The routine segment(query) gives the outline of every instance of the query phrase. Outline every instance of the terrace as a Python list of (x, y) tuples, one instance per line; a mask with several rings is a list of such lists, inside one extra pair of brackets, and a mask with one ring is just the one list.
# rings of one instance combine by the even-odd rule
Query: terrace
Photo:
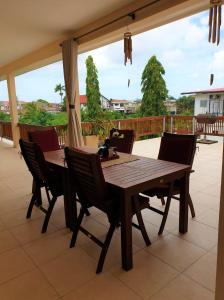
[[(23, 0), (18, 3), (9, 0), (0, 11), (2, 23), (1, 40), (0, 80), (7, 80), (11, 119), (11, 124), (2, 122), (0, 129), (2, 140), (0, 144), (0, 191), (1, 195), (0, 206), (0, 261), (1, 265), (0, 284), (0, 299), (108, 299), (116, 297), (118, 299), (210, 299), (223, 300), (224, 260), (224, 220), (223, 191), (219, 200), (222, 153), (222, 142), (211, 145), (200, 145), (200, 150), (196, 155), (194, 167), (195, 171), (191, 177), (190, 191), (196, 208), (196, 220), (189, 219), (189, 232), (183, 235), (178, 234), (178, 204), (173, 201), (168, 222), (162, 237), (158, 238), (157, 232), (160, 219), (148, 211), (143, 214), (152, 243), (146, 250), (138, 233), (133, 230), (134, 268), (127, 273), (120, 269), (120, 232), (116, 232), (106, 260), (105, 270), (100, 276), (94, 275), (98, 249), (81, 234), (76, 249), (69, 249), (70, 232), (65, 228), (63, 206), (63, 201), (58, 201), (49, 225), (48, 234), (40, 235), (42, 216), (39, 211), (35, 211), (31, 220), (25, 220), (25, 213), (31, 193), (31, 178), (16, 149), (5, 142), (4, 138), (12, 139), (14, 147), (18, 146), (19, 137), (25, 137), (29, 128), (18, 123), (15, 76), (60, 60), (66, 58), (62, 52), (70, 42), (72, 49), (69, 61), (74, 73), (70, 77), (74, 79), (71, 84), (70, 94), (76, 92), (74, 98), (69, 101), (70, 109), (76, 116), (77, 128), (80, 120), (78, 84), (78, 72), (76, 64), (78, 54), (121, 39), (127, 27), (134, 35), (199, 12), (209, 8), (209, 1), (201, 0), (147, 0), (131, 1), (127, 0), (89, 1), (67, 1), (65, 5), (52, 5), (52, 1), (48, 0), (36, 2), (29, 5)], [(117, 127), (135, 129), (138, 137), (147, 134), (156, 134), (166, 130), (173, 132), (197, 132), (198, 128), (194, 118), (188, 117), (180, 119), (157, 117), (123, 123), (118, 120)], [(151, 157), (158, 156), (159, 139), (135, 142), (134, 153)], [(99, 237), (105, 234), (105, 218), (95, 210), (85, 221), (87, 226), (94, 228)], [(223, 135), (223, 120), (221, 116), (213, 127), (199, 128), (200, 133), (207, 133), (211, 135)], [(56, 129), (62, 145), (65, 139), (65, 127)], [(218, 251), (217, 278), (215, 268)], [(81, 124), (88, 128), (92, 124)], [(218, 215), (220, 210), (220, 219), (218, 228)], [(217, 237), (219, 233), (219, 240), (217, 248)]]
[[(0, 285), (0, 299), (113, 299), (115, 294), (117, 299), (150, 299), (154, 300), (181, 299), (214, 299), (217, 250), (218, 220), (222, 149), (222, 140), (215, 144), (209, 145), (200, 145), (195, 157), (194, 166), (195, 173), (191, 174), (190, 191), (196, 210), (196, 217), (193, 221), (189, 215), (189, 232), (183, 236), (178, 233), (178, 202), (173, 200), (164, 234), (159, 238), (157, 234), (161, 218), (148, 210), (143, 211), (146, 227), (152, 241), (152, 245), (146, 248), (138, 230), (133, 229), (134, 259), (134, 269), (125, 273), (120, 267), (120, 230), (115, 233), (106, 261), (105, 268), (102, 274), (96, 276), (95, 269), (100, 249), (80, 232), (77, 248), (69, 249), (71, 234), (65, 227), (63, 205), (63, 200), (59, 198), (50, 223), (48, 233), (44, 235), (40, 233), (43, 216), (37, 208), (34, 212), (33, 217), (29, 220), (25, 219), (26, 209), (31, 196), (31, 185), (32, 179), (23, 161), (16, 150), (4, 139), (0, 144), (0, 187), (1, 191), (0, 212), (0, 262), (1, 266)], [(160, 138), (135, 142), (132, 153), (156, 158), (158, 153)], [(107, 223), (103, 214), (96, 210), (90, 216), (85, 218), (85, 225), (94, 229), (99, 237), (104, 236)], [(151, 200), (161, 208), (159, 200)]]

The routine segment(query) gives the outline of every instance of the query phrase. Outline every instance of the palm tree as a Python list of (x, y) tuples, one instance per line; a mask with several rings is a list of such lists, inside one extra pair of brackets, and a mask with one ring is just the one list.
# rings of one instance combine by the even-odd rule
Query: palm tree
[(63, 97), (65, 90), (65, 86), (64, 86), (61, 84), (57, 84), (55, 87), (54, 91), (56, 92), (54, 93), (59, 93), (59, 94), (61, 98), (61, 104), (63, 101)]

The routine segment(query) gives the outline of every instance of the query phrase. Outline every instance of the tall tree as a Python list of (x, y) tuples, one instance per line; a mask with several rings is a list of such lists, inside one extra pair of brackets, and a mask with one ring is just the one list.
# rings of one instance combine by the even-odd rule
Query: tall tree
[(142, 78), (141, 82), (142, 88), (141, 90), (143, 94), (141, 106), (140, 111), (141, 116), (156, 116), (166, 114), (166, 108), (164, 102), (168, 96), (168, 92), (165, 81), (163, 77), (165, 71), (161, 63), (157, 59), (154, 54), (149, 60), (142, 74)]
[(59, 94), (61, 98), (61, 104), (63, 101), (63, 96), (65, 92), (65, 86), (64, 86), (61, 84), (57, 84), (55, 87), (54, 91), (56, 92), (54, 93), (59, 93)]
[(93, 56), (88, 56), (86, 60), (87, 77), (86, 78), (86, 86), (87, 106), (87, 111), (89, 118), (93, 119), (93, 120), (97, 118), (101, 112), (102, 111), (101, 107), (100, 98), (100, 94), (98, 76), (98, 72), (93, 60)]

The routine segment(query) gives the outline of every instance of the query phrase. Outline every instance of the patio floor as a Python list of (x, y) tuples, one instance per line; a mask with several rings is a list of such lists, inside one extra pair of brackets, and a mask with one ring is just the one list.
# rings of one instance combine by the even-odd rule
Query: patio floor
[[(63, 201), (59, 198), (50, 222), (47, 234), (40, 234), (43, 216), (39, 210), (35, 210), (31, 220), (25, 220), (26, 211), (31, 195), (31, 177), (17, 151), (5, 143), (0, 142), (0, 294), (0, 300), (45, 300), (52, 299), (75, 300), (135, 299), (170, 300), (209, 300), (214, 299), (216, 255), (217, 251), (217, 236), (222, 150), (222, 139), (218, 143), (210, 145), (200, 145), (195, 157), (194, 168), (195, 172), (191, 176), (190, 190), (196, 211), (196, 217), (193, 221), (189, 215), (189, 232), (183, 236), (178, 233), (178, 202), (173, 200), (164, 233), (160, 238), (157, 233), (162, 218), (148, 209), (143, 212), (146, 226), (152, 242), (151, 247), (146, 247), (139, 232), (133, 228), (134, 269), (128, 272), (122, 271), (120, 260), (120, 231), (116, 231), (106, 259), (104, 270), (100, 275), (96, 275), (95, 270), (100, 249), (80, 232), (76, 248), (69, 249), (71, 234), (64, 226)], [(104, 215), (97, 210), (93, 210), (90, 217), (86, 217), (85, 223), (99, 237), (105, 236), (107, 223)], [(160, 139), (140, 141), (135, 143), (133, 153), (156, 158), (159, 147)], [(159, 206), (160, 202), (156, 199), (151, 200)]]

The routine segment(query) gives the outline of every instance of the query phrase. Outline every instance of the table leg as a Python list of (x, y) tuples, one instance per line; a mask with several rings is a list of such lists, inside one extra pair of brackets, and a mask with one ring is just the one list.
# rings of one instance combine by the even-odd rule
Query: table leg
[(64, 169), (63, 176), (64, 195), (64, 205), (65, 217), (66, 227), (71, 228), (69, 229), (74, 229), (77, 217), (77, 208), (75, 198), (75, 194), (71, 189), (71, 187), (69, 181), (69, 177), (68, 170), (66, 169)]
[(122, 192), (121, 207), (121, 242), (122, 268), (127, 271), (133, 268), (133, 264), (132, 241), (132, 210), (131, 195), (129, 195), (124, 192), (123, 194)]
[(189, 173), (186, 173), (182, 180), (181, 181), (181, 189), (180, 198), (179, 217), (179, 232), (183, 234), (187, 232), (188, 230), (188, 207), (189, 189)]

